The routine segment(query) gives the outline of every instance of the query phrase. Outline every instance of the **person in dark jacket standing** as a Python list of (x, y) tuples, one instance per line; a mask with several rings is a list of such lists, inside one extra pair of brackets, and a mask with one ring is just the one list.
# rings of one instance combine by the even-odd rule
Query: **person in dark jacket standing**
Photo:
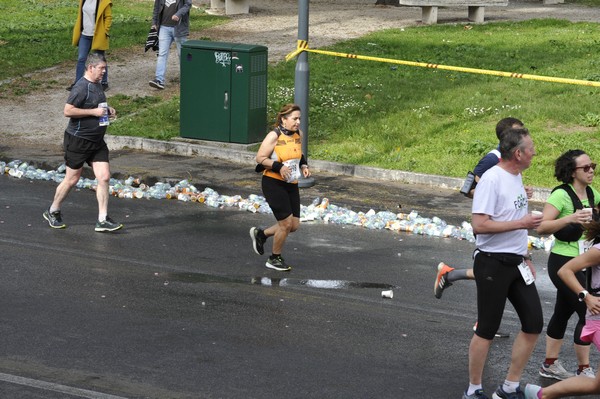
[(186, 41), (189, 34), (189, 15), (192, 4), (192, 0), (155, 0), (154, 4), (152, 24), (152, 28), (158, 29), (159, 48), (155, 74), (155, 78), (149, 82), (150, 87), (163, 90), (165, 86), (165, 77), (167, 66), (167, 62), (171, 45), (175, 41), (179, 57), (182, 44)]

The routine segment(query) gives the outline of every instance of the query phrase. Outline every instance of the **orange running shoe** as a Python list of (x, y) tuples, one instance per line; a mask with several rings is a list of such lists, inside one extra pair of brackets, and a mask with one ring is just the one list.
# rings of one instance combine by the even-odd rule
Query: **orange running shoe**
[(438, 263), (438, 271), (434, 287), (434, 294), (437, 299), (441, 298), (444, 289), (452, 285), (447, 279), (447, 274), (451, 271), (456, 270), (443, 262)]

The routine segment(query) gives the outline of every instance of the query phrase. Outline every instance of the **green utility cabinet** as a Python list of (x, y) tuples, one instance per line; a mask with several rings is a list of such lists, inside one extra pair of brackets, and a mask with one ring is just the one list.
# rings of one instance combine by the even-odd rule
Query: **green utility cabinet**
[(268, 51), (266, 46), (193, 40), (189, 40), (182, 44), (180, 65), (181, 71), (180, 98), (180, 137), (206, 140), (247, 144), (262, 141), (266, 133), (267, 123), (267, 85)]

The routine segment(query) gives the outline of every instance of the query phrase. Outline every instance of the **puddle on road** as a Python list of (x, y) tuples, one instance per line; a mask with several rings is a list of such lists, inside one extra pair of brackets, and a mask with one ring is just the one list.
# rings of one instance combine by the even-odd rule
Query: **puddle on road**
[(218, 276), (200, 273), (170, 273), (162, 274), (161, 272), (160, 276), (168, 280), (186, 283), (203, 283), (207, 284), (214, 283), (233, 283), (258, 285), (272, 287), (276, 286), (283, 287), (289, 286), (296, 287), (304, 287), (320, 289), (376, 289), (388, 290), (396, 288), (398, 286), (382, 283), (359, 282), (344, 280), (301, 279), (289, 278), (275, 278), (262, 276), (248, 277), (238, 277)]
[(279, 278), (261, 277), (255, 277), (251, 279), (252, 284), (267, 286), (301, 286), (322, 289), (342, 289), (363, 288), (386, 289), (391, 289), (396, 288), (396, 286), (383, 283), (358, 282), (343, 280), (328, 280), (306, 279)]

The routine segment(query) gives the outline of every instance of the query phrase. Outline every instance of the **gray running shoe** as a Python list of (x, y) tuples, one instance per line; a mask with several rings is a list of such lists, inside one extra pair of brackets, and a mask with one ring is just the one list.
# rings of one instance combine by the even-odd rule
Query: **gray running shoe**
[(263, 255), (264, 253), (264, 244), (266, 240), (264, 237), (264, 230), (260, 228), (256, 227), (252, 227), (249, 232), (253, 243), (253, 248), (255, 252), (259, 255)]
[(567, 371), (562, 365), (558, 359), (551, 366), (547, 366), (543, 363), (540, 369), (539, 374), (543, 377), (550, 378), (558, 380), (563, 380), (571, 377), (575, 375)]
[(106, 220), (101, 222), (97, 221), (95, 228), (96, 233), (97, 232), (112, 232), (120, 229), (124, 226), (120, 223), (114, 222), (111, 218), (107, 216)]
[(43, 215), (44, 219), (48, 221), (50, 227), (57, 229), (62, 229), (66, 227), (66, 224), (63, 223), (60, 211), (50, 212), (49, 209), (45, 211), (44, 210)]
[(291, 266), (287, 265), (281, 255), (279, 255), (275, 257), (269, 257), (265, 265), (268, 268), (280, 271), (289, 271), (291, 270)]
[(473, 394), (469, 395), (468, 396), (466, 390), (463, 395), (462, 399), (489, 399), (489, 397), (484, 393), (483, 389), (477, 389)]
[(542, 387), (532, 384), (527, 384), (524, 391), (525, 399), (538, 399), (538, 393), (542, 388)]
[(492, 399), (525, 399), (525, 396), (523, 391), (521, 391), (519, 387), (517, 387), (516, 392), (508, 393), (503, 390), (502, 385), (500, 385), (497, 390), (493, 393)]

